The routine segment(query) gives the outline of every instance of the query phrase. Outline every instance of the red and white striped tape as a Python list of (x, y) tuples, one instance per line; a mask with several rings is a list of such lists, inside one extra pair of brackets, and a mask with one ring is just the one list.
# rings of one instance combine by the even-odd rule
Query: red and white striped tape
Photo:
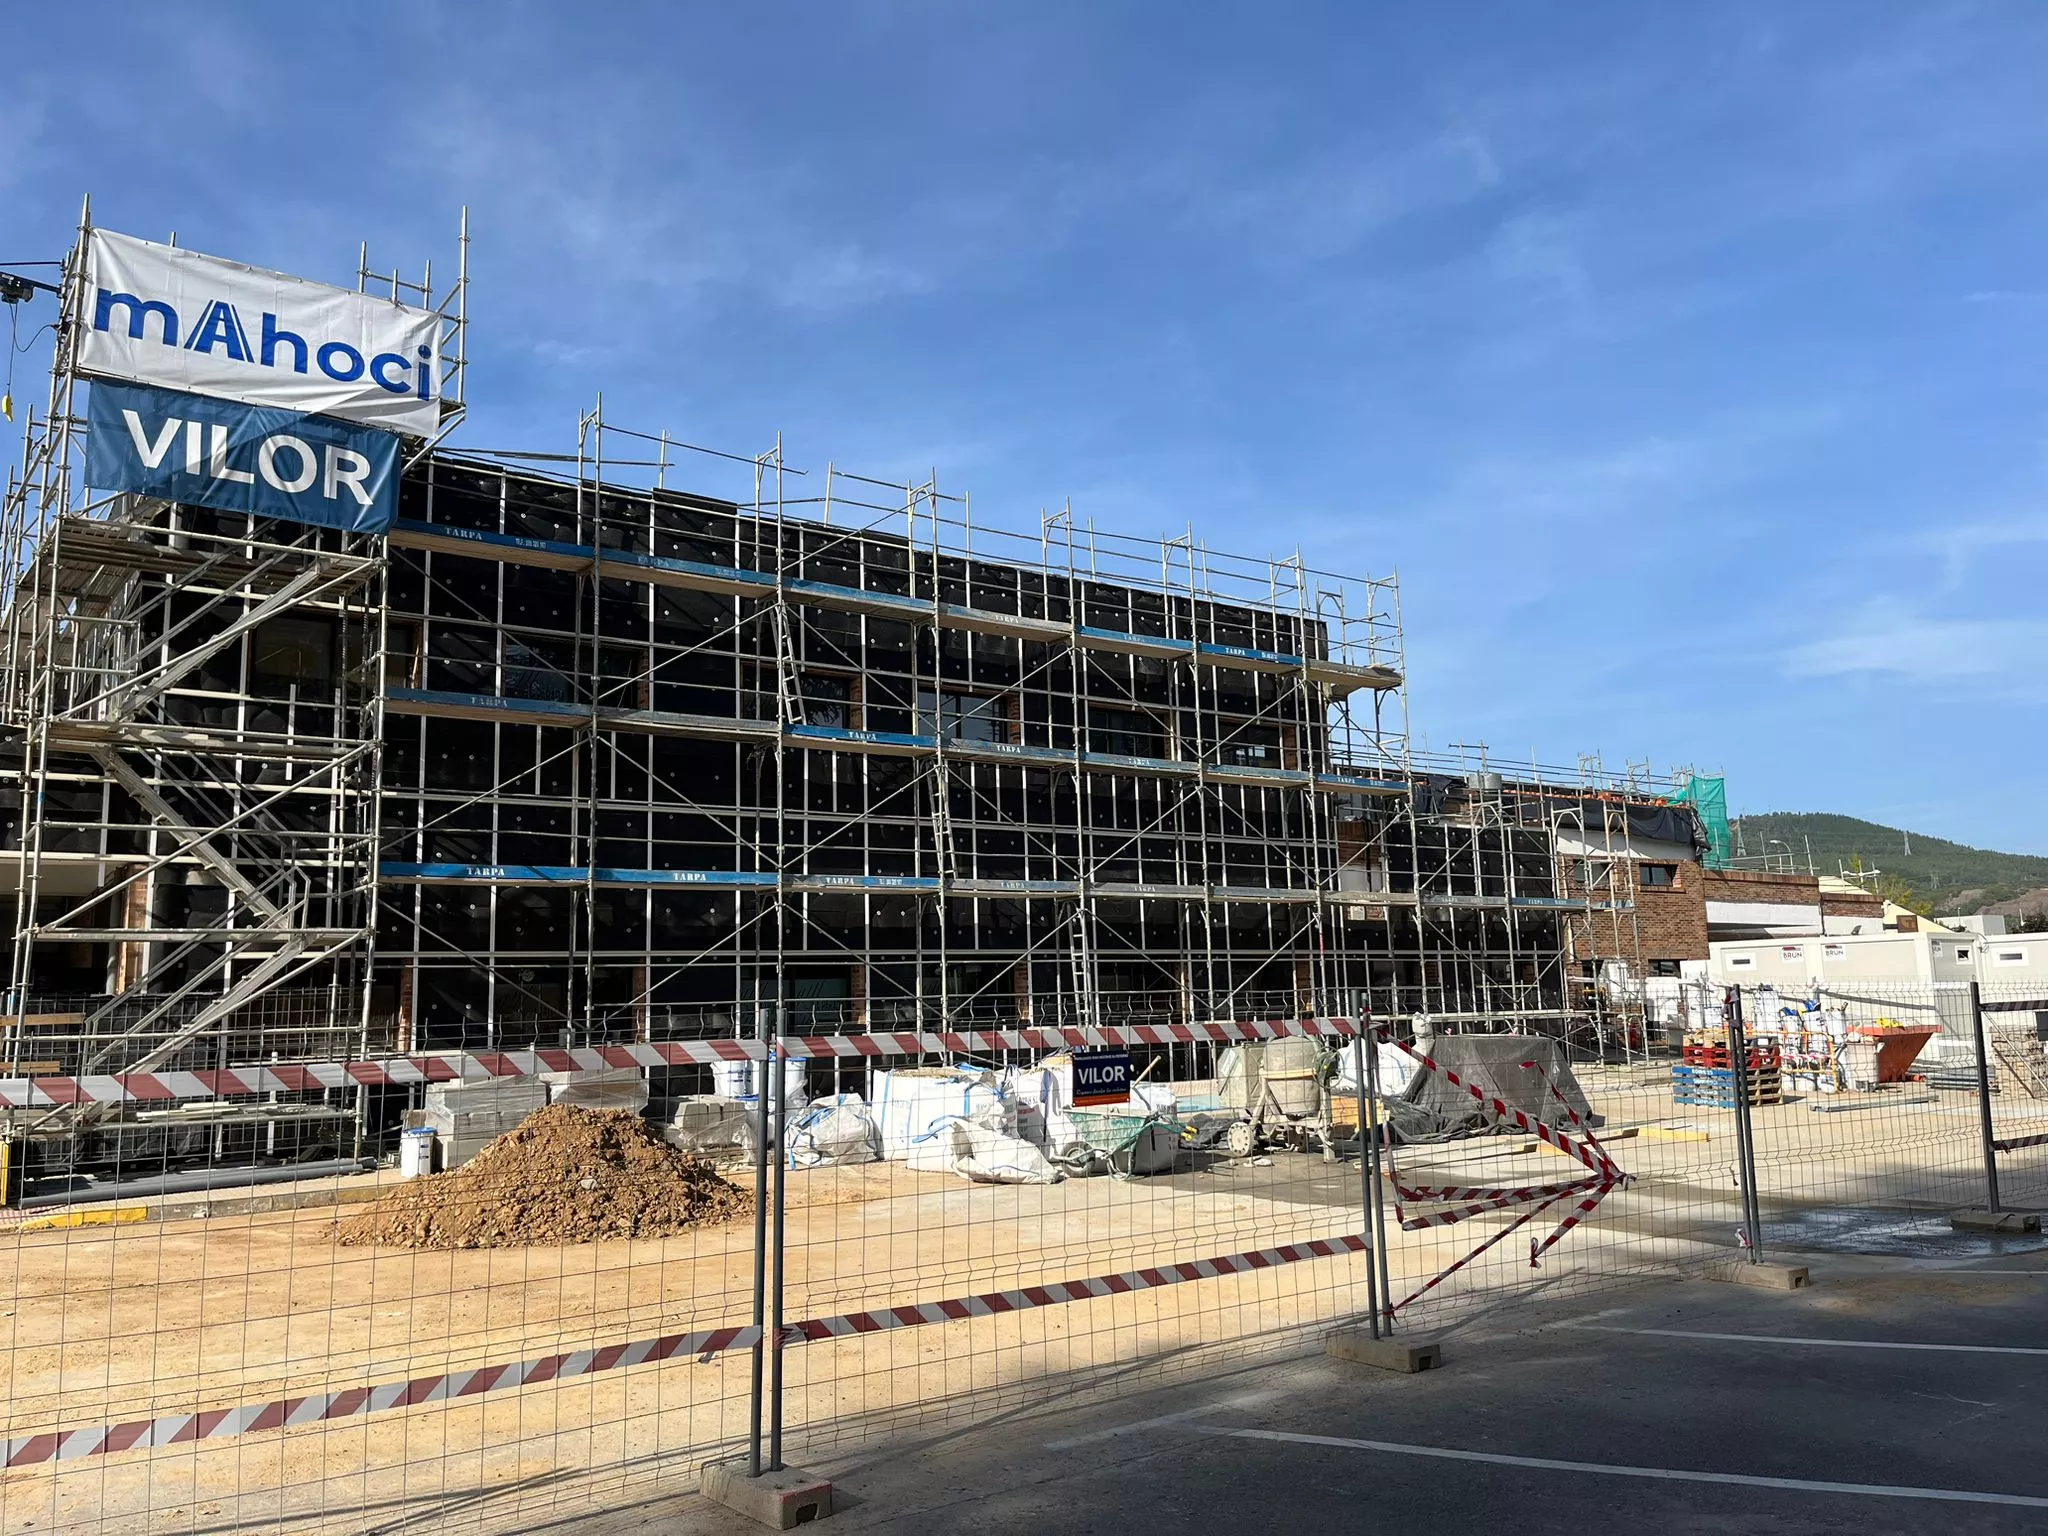
[(1598, 1176), (1568, 1184), (1492, 1192), (1487, 1198), (1450, 1210), (1403, 1217), (1399, 1222), (1403, 1230), (1419, 1230), (1451, 1226), (1480, 1215), (1529, 1203), (1536, 1200), (1550, 1201), (1571, 1194), (1607, 1187), (1608, 1181)]
[[(768, 1049), (764, 1041), (727, 1038), (532, 1050), (431, 1053), (353, 1061), (259, 1065), (217, 1070), (136, 1072), (81, 1077), (55, 1076), (0, 1079), (0, 1106), (11, 1108), (57, 1107), (89, 1103), (150, 1103), (281, 1092), (294, 1093), (350, 1088), (481, 1082), (553, 1072), (662, 1067), (761, 1060)], [(1046, 1050), (1268, 1040), (1286, 1036), (1353, 1035), (1360, 1025), (1348, 1019), (1281, 1020), (1148, 1025), (787, 1037), (780, 1045), (789, 1056), (874, 1057), (932, 1054), (987, 1054), (1015, 1050)]]
[(1612, 1176), (1618, 1171), (1603, 1149), (1581, 1147), (1567, 1135), (1540, 1121), (1535, 1120), (1519, 1109), (1467, 1082), (1455, 1072), (1398, 1040), (1393, 1040), (1398, 1049), (1490, 1109), (1498, 1117), (1509, 1120), (1519, 1128), (1579, 1161), (1594, 1173)]
[(1589, 1147), (1612, 1172), (1614, 1168), (1611, 1157), (1599, 1141), (1593, 1130), (1565, 1098), (1549, 1077), (1546, 1069), (1538, 1062), (1532, 1060), (1521, 1063), (1525, 1069), (1535, 1071), (1553, 1101), (1561, 1108), (1572, 1126), (1577, 1129)]
[[(1393, 1043), (1424, 1069), (1437, 1073), (1497, 1115), (1577, 1160), (1589, 1170), (1589, 1177), (1574, 1181), (1516, 1188), (1480, 1189), (1406, 1186), (1389, 1156), (1389, 1177), (1396, 1194), (1396, 1216), (1403, 1230), (1448, 1227), (1480, 1215), (1529, 1206), (1510, 1223), (1387, 1310), (1390, 1315), (1420, 1299), (1561, 1200), (1581, 1196), (1570, 1212), (1546, 1238), (1530, 1240), (1530, 1267), (1540, 1267), (1540, 1256), (1592, 1213), (1607, 1194), (1628, 1181), (1582, 1117), (1568, 1102), (1537, 1061), (1520, 1063), (1539, 1075), (1550, 1098), (1561, 1108), (1569, 1124), (1579, 1132), (1585, 1144), (1489, 1094), (1430, 1057), (1395, 1039)], [(1438, 1203), (1460, 1201), (1458, 1208), (1408, 1216), (1404, 1202)]]
[(1401, 1301), (1387, 1308), (1387, 1314), (1391, 1316), (1424, 1296), (1483, 1255), (1539, 1215), (1563, 1196), (1555, 1196), (1532, 1207), (1507, 1226), (1433, 1277)]
[(234, 1437), (255, 1432), (335, 1421), (386, 1410), (454, 1400), (522, 1386), (577, 1377), (660, 1360), (709, 1356), (731, 1350), (753, 1348), (761, 1330), (748, 1326), (672, 1335), (649, 1340), (328, 1393), (68, 1431), (55, 1431), (6, 1440), (4, 1468)]
[(1592, 1179), (1576, 1180), (1522, 1188), (1494, 1187), (1411, 1186), (1399, 1182), (1397, 1177), (1390, 1175), (1398, 1196), (1403, 1200), (1419, 1203), (1443, 1203), (1488, 1200), (1517, 1195), (1525, 1199), (1543, 1197), (1560, 1193), (1567, 1193), (1591, 1183)]
[(213, 1070), (138, 1072), (78, 1077), (60, 1076), (0, 1079), (0, 1106), (45, 1107), (92, 1103), (145, 1103), (277, 1092), (307, 1092), (354, 1087), (479, 1082), (556, 1072), (625, 1067), (659, 1067), (759, 1059), (766, 1050), (760, 1041), (713, 1039), (566, 1049), (421, 1054), (356, 1061), (279, 1064)]
[[(311, 1396), (14, 1438), (5, 1442), (4, 1468), (220, 1439), (267, 1430), (290, 1428), (593, 1374), (629, 1366), (754, 1348), (762, 1337), (760, 1328), (740, 1326), (690, 1333)], [(784, 1327), (776, 1347), (1009, 1313), (1126, 1294), (1190, 1281), (1257, 1272), (1306, 1260), (1364, 1252), (1368, 1244), (1363, 1235), (1346, 1235), (1078, 1280), (798, 1322)]]
[(1621, 1186), (1622, 1180), (1618, 1179), (1603, 1181), (1575, 1205), (1573, 1209), (1546, 1238), (1539, 1242), (1532, 1238), (1529, 1262), (1531, 1268), (1538, 1268), (1540, 1256), (1592, 1213), (1611, 1190)]
[(1311, 1259), (1366, 1251), (1367, 1241), (1362, 1235), (1343, 1236), (1078, 1280), (812, 1320), (792, 1325), (785, 1333), (785, 1342), (808, 1342), (1022, 1311), (1124, 1294), (1197, 1280), (1248, 1273)]
[(1161, 1046), (1182, 1043), (1226, 1043), (1267, 1040), (1295, 1036), (1329, 1036), (1349, 1038), (1359, 1032), (1359, 1022), (1350, 1019), (1324, 1018), (1208, 1022), (1197, 1024), (1022, 1028), (1013, 1030), (918, 1033), (889, 1033), (787, 1037), (783, 1044), (791, 1055), (818, 1057), (873, 1056), (942, 1053), (974, 1055), (1023, 1050), (1042, 1051), (1130, 1046)]

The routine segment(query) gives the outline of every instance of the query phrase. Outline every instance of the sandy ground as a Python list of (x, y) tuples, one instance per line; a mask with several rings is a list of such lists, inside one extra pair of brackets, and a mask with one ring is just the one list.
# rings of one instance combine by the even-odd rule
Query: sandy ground
[[(748, 1321), (752, 1281), (751, 1223), (660, 1241), (451, 1255), (333, 1247), (330, 1208), (252, 1212), (142, 1225), (17, 1233), (0, 1239), (0, 1331), (9, 1436), (148, 1418), (397, 1380)], [(637, 1367), (290, 1430), (0, 1472), (0, 1532), (108, 1528), (168, 1532), (255, 1526), (366, 1533), (423, 1521), (441, 1530), (500, 1519), (507, 1489), (537, 1509), (588, 1497), (593, 1468), (661, 1486), (688, 1485), (703, 1458), (735, 1448), (746, 1432), (752, 1357), (746, 1353)], [(1360, 1231), (1358, 1167), (1281, 1154), (1152, 1179), (995, 1188), (889, 1165), (790, 1173), (786, 1316), (793, 1320), (1121, 1271)], [(1050, 1394), (1098, 1391), (1118, 1377), (1202, 1370), (1218, 1348), (1279, 1347), (1365, 1307), (1364, 1260), (1348, 1256), (990, 1318), (793, 1347), (784, 1353), (790, 1448), (823, 1448), (981, 1416)], [(1411, 1310), (1420, 1325), (1536, 1287), (1674, 1270), (1734, 1241), (1733, 1113), (1675, 1106), (1659, 1074), (1585, 1073), (1617, 1163), (1636, 1179), (1530, 1268), (1529, 1238), (1550, 1233), (1563, 1205), (1507, 1237)], [(1981, 1201), (1974, 1101), (1946, 1093), (1938, 1103), (1819, 1115), (1802, 1103), (1757, 1111), (1759, 1166), (1766, 1195), (1843, 1204)], [(1579, 1177), (1571, 1159), (1513, 1137), (1494, 1137), (1399, 1151), (1406, 1182), (1511, 1187)], [(1507, 1226), (1513, 1214), (1389, 1236), (1396, 1302)], [(2027, 1106), (2001, 1106), (2001, 1134), (2028, 1131)]]

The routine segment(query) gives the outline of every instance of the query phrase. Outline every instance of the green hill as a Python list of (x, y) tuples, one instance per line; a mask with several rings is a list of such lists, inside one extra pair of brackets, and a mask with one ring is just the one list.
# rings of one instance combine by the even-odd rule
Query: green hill
[(1822, 813), (1764, 813), (1735, 819), (1743, 849), (1751, 856), (1785, 851), (1767, 842), (1770, 838), (1791, 847), (1797, 867), (1804, 869), (1809, 846), (1816, 873), (1832, 875), (1860, 857), (1862, 867), (1901, 879), (1934, 913), (1974, 913), (1991, 904), (2017, 900), (2048, 888), (2048, 856), (2012, 854), (1976, 848), (1846, 816)]

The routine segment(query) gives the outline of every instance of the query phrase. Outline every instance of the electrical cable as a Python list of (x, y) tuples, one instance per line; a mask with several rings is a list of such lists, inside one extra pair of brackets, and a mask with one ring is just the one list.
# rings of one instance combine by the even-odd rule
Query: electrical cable
[[(5, 381), (0, 386), (0, 417), (11, 423), (15, 420), (12, 387), (15, 357), (26, 349), (19, 339), (19, 304), (33, 297), (38, 290), (60, 295), (62, 290), (41, 281), (0, 270), (0, 299), (7, 307), (10, 323), (10, 338)], [(61, 266), (62, 262), (18, 262), (3, 264), (17, 266)], [(40, 330), (32, 334), (28, 345), (32, 346), (40, 334)]]
[(10, 423), (14, 421), (14, 410), (12, 390), (15, 359), (22, 349), (19, 343), (19, 305), (9, 303), (10, 340), (4, 385), (0, 385), (0, 416)]

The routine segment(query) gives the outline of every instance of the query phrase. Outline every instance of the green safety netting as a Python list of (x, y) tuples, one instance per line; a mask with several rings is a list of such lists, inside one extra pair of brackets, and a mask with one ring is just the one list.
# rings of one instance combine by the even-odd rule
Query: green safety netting
[(1732, 838), (1727, 810), (1725, 778), (1692, 776), (1677, 797), (1680, 802), (1692, 805), (1698, 814), (1707, 838), (1708, 850), (1704, 862), (1708, 868), (1726, 868), (1732, 854)]

